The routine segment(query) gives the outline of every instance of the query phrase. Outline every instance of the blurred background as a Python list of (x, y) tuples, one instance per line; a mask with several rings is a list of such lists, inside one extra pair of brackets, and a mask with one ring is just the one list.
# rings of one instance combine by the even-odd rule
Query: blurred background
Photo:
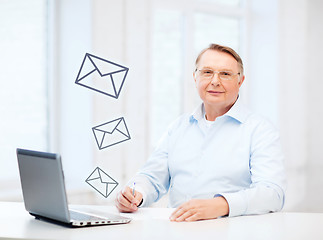
[[(246, 79), (240, 93), (241, 98), (252, 110), (261, 114), (275, 124), (280, 131), (285, 155), (285, 162), (288, 178), (288, 189), (286, 195), (285, 211), (323, 212), (323, 178), (321, 173), (323, 169), (323, 112), (321, 94), (323, 83), (320, 71), (323, 52), (323, 14), (323, 1), (316, 0), (94, 0), (0, 0), (0, 201), (22, 201), (22, 196), (15, 151), (16, 147), (61, 153), (63, 162), (69, 202), (77, 204), (112, 204), (116, 193), (147, 159), (168, 125), (182, 113), (193, 111), (200, 101), (195, 89), (192, 75), (196, 55), (211, 43), (217, 43), (229, 46), (236, 50), (244, 61)], [(74, 84), (85, 53), (89, 53), (130, 68), (119, 99), (115, 99)], [(102, 150), (98, 149), (92, 131), (92, 127), (124, 116), (131, 136), (131, 140)], [(120, 184), (106, 200), (84, 181), (96, 167), (100, 167)], [(162, 200), (158, 205), (166, 208), (166, 201)]]

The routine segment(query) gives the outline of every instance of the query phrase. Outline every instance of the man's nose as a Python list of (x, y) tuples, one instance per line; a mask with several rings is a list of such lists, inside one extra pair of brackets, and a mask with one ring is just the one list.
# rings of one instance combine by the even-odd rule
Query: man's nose
[(216, 85), (218, 85), (220, 82), (221, 81), (219, 77), (219, 73), (218, 72), (214, 72), (214, 74), (211, 80), (211, 84)]

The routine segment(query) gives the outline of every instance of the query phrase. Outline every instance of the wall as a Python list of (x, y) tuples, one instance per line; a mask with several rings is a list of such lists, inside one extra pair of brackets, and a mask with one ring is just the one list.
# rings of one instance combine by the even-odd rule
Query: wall
[(285, 161), (288, 174), (288, 186), (285, 209), (292, 209), (299, 205), (305, 197), (306, 173), (303, 171), (307, 164), (307, 156), (308, 152), (306, 134), (307, 136), (307, 87), (304, 81), (304, 77), (307, 71), (307, 50), (306, 46), (307, 42), (307, 22), (308, 12), (306, 0), (298, 0), (296, 1), (284, 0), (280, 2), (279, 14), (280, 18), (279, 47), (279, 57), (277, 60), (279, 63), (279, 94), (279, 113), (281, 137), (286, 157)]
[(323, 168), (323, 153), (322, 149), (323, 139), (323, 129), (322, 125), (323, 121), (323, 108), (321, 105), (323, 102), (322, 98), (323, 78), (321, 75), (323, 50), (323, 28), (321, 25), (323, 18), (322, 12), (323, 8), (323, 2), (319, 0), (310, 0), (308, 6), (309, 13), (308, 18), (308, 45), (307, 43), (308, 53), (306, 60), (308, 68), (304, 77), (304, 81), (307, 87), (308, 93), (308, 137), (309, 141), (308, 145), (309, 153), (308, 157), (310, 166)]
[(322, 12), (323, 8), (323, 2), (318, 0), (310, 0), (308, 4), (308, 43), (307, 45), (308, 51), (306, 60), (307, 64), (307, 70), (304, 79), (308, 92), (307, 111), (307, 134), (308, 144), (307, 142), (308, 153), (307, 157), (308, 161), (308, 167), (306, 170), (307, 174), (306, 193), (306, 198), (308, 202), (305, 207), (311, 211), (323, 211), (323, 180), (322, 176), (323, 168), (323, 150), (322, 146), (323, 142), (323, 125), (322, 127), (323, 120), (322, 93), (323, 83), (321, 75), (323, 50), (322, 44), (323, 42), (323, 29), (321, 25), (323, 18)]
[(323, 84), (320, 78), (320, 73), (321, 57), (323, 53), (322, 40), (323, 42), (323, 31), (320, 23), (323, 23), (322, 9), (323, 11), (323, 2), (315, 0), (300, 0), (294, 1), (288, 0), (280, 1), (280, 55), (279, 59), (280, 65), (280, 83), (279, 87), (280, 95), (280, 127), (282, 139), (286, 156), (286, 164), (288, 176), (288, 186), (285, 210), (302, 211), (323, 211), (322, 200), (323, 202), (323, 184), (321, 173), (323, 169), (322, 158), (322, 146), (321, 148), (323, 128), (321, 124), (323, 120), (323, 111), (320, 102), (321, 102), (320, 95)]

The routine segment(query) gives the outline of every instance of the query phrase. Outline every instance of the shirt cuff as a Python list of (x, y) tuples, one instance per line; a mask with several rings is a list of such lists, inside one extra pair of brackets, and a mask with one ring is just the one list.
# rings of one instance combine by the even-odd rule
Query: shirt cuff
[(225, 198), (229, 206), (229, 217), (240, 216), (245, 214), (247, 207), (246, 201), (245, 200), (240, 192), (236, 192), (234, 193), (223, 193), (217, 194), (213, 197), (219, 197), (221, 196)]
[(135, 189), (136, 191), (141, 193), (143, 197), (142, 201), (140, 205), (137, 207), (144, 207), (147, 199), (147, 195), (143, 188), (143, 187), (140, 186), (136, 184), (136, 189)]

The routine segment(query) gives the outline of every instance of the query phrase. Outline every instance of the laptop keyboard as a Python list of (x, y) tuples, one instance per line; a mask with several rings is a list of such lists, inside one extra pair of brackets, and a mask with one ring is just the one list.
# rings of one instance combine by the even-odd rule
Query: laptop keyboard
[(91, 221), (106, 220), (106, 219), (98, 217), (85, 214), (78, 212), (70, 211), (70, 218), (74, 220), (81, 221)]

